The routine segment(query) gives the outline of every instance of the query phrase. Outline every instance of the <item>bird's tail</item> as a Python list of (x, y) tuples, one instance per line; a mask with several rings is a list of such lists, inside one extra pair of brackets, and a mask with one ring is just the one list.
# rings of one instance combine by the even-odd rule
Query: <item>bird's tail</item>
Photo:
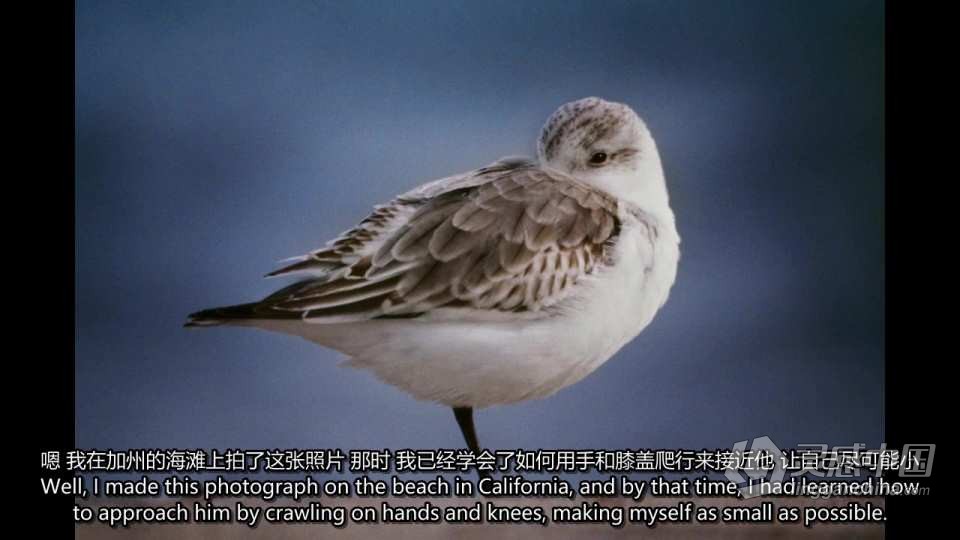
[(229, 306), (220, 307), (202, 310), (189, 315), (185, 327), (216, 326), (228, 324), (242, 324), (256, 320), (287, 321), (300, 319), (302, 314), (296, 311), (274, 309), (275, 300), (284, 298), (293, 292), (316, 281), (311, 279), (305, 279), (282, 288), (260, 301)]
[(259, 306), (259, 302), (220, 307), (202, 310), (189, 315), (184, 327), (197, 327), (216, 326), (233, 323), (240, 321), (263, 318), (256, 308)]

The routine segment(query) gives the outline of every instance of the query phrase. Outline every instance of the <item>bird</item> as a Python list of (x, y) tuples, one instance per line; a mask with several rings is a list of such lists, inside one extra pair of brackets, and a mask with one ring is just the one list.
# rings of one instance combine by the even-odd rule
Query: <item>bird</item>
[(428, 182), (375, 207), (370, 215), (320, 248), (286, 261), (266, 277), (292, 276), (299, 279), (258, 301), (203, 310), (189, 315), (186, 327), (243, 326), (297, 336), (346, 355), (345, 365), (372, 372), (377, 378), (419, 399), (451, 408), (467, 447), (478, 455), (481, 450), (474, 423), (474, 410), (547, 397), (591, 374), (649, 325), (666, 301), (677, 276), (680, 241), (657, 146), (648, 127), (629, 105), (589, 96), (560, 106), (548, 117), (536, 142), (536, 159), (508, 156), (478, 169)]

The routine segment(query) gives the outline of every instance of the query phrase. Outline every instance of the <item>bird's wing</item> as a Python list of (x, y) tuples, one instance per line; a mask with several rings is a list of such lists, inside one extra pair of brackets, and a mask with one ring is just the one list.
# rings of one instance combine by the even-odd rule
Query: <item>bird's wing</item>
[(309, 322), (344, 322), (385, 317), (413, 317), (441, 307), (458, 307), (484, 311), (538, 311), (567, 297), (583, 278), (609, 262), (611, 249), (620, 229), (616, 199), (559, 172), (543, 170), (528, 162), (500, 162), (471, 173), (422, 186), (375, 210), (368, 218), (321, 250), (308, 254), (304, 259), (275, 273), (318, 272), (322, 275), (288, 286), (254, 305), (258, 318), (302, 318)]
[(496, 161), (484, 167), (469, 172), (432, 181), (417, 187), (395, 198), (387, 204), (375, 206), (373, 212), (355, 227), (344, 232), (321, 248), (307, 254), (282, 261), (289, 264), (267, 274), (270, 277), (307, 273), (315, 277), (329, 280), (341, 277), (350, 266), (371, 254), (393, 233), (410, 219), (414, 212), (432, 199), (449, 191), (471, 188), (489, 181), (511, 170), (535, 166), (532, 161), (524, 157), (507, 157)]

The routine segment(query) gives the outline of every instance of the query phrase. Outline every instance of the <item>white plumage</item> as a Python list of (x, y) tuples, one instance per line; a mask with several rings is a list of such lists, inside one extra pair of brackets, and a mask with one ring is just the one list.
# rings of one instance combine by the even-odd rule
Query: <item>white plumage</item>
[(548, 121), (539, 140), (538, 162), (510, 157), (474, 171), (424, 184), (375, 209), (368, 218), (324, 247), (270, 275), (301, 274), (306, 278), (256, 303), (206, 310), (192, 315), (188, 326), (243, 325), (295, 335), (347, 354), (349, 366), (365, 369), (416, 397), (460, 408), (477, 408), (547, 396), (591, 373), (648, 325), (667, 298), (676, 275), (679, 243), (656, 145), (645, 125), (628, 106), (590, 97), (562, 106)]

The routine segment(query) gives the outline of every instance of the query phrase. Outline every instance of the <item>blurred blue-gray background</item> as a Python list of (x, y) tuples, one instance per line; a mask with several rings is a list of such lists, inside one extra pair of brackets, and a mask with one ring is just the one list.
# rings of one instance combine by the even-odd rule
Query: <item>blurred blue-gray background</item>
[(291, 337), (243, 329), (183, 330), (185, 315), (201, 308), (257, 299), (284, 283), (260, 279), (278, 260), (313, 249), (365, 216), (371, 206), (419, 183), (485, 164), (503, 155), (532, 154), (540, 125), (559, 104), (591, 94), (628, 103), (644, 117), (658, 140), (683, 241), (679, 278), (669, 301), (650, 327), (592, 376), (546, 400), (480, 411), (477, 420), (482, 443), (491, 448), (712, 448), (767, 434), (777, 443), (879, 444), (882, 439), (884, 339), (883, 3), (877, 1), (689, 1), (489, 1), (299, 1), (285, 2), (77, 2), (77, 231), (76, 434), (79, 447), (325, 447), (356, 448), (451, 447), (463, 444), (449, 409), (415, 401), (367, 374), (338, 367), (338, 354)]

